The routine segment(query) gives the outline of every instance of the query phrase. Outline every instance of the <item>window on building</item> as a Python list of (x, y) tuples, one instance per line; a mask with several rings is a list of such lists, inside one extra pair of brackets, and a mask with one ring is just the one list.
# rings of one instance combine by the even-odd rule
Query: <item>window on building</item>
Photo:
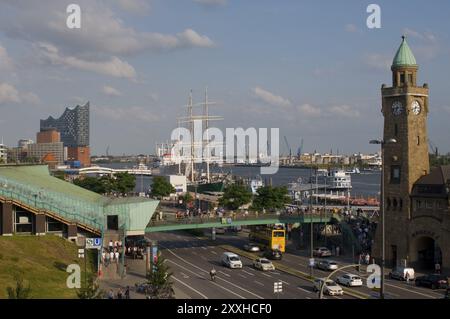
[(397, 200), (395, 197), (393, 200), (393, 206), (394, 210), (397, 208), (398, 204)]
[(400, 170), (400, 166), (396, 165), (392, 165), (394, 166), (391, 166), (390, 183), (393, 184), (399, 184), (401, 179), (400, 176), (401, 171)]
[(400, 83), (402, 86), (405, 82), (405, 75), (406, 74), (402, 73), (400, 75)]
[(402, 209), (403, 207), (403, 201), (401, 198), (399, 201), (399, 208)]
[(428, 209), (432, 209), (433, 207), (433, 201), (429, 200), (426, 200), (425, 204), (426, 202), (426, 208)]
[(443, 207), (442, 202), (438, 200), (436, 203), (437, 210), (438, 209), (442, 209)]
[(412, 85), (413, 83), (413, 74), (408, 74), (408, 83)]
[(417, 136), (417, 145), (420, 145), (420, 136)]

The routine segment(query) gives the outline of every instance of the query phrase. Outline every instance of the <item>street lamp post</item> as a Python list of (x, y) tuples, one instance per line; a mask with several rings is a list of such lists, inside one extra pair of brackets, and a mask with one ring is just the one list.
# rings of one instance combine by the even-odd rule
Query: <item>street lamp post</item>
[(381, 180), (381, 221), (380, 219), (381, 224), (382, 240), (381, 238), (382, 244), (381, 270), (380, 291), (380, 299), (384, 299), (384, 291), (385, 293), (384, 285), (384, 281), (385, 259), (385, 205), (384, 182), (385, 184), (384, 177), (385, 172), (384, 165), (384, 146), (387, 144), (393, 144), (398, 143), (396, 139), (391, 138), (387, 140), (372, 140), (368, 143), (372, 144), (376, 144), (381, 145), (382, 170), (381, 175), (382, 173)]

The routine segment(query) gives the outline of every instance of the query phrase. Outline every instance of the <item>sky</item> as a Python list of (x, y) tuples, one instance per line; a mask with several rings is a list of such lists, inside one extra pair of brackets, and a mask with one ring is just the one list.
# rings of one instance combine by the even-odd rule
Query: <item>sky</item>
[[(303, 151), (337, 152), (349, 154), (359, 152), (373, 153), (379, 151), (367, 141), (382, 136), (381, 87), (383, 83), (391, 85), (390, 65), (404, 33), (419, 65), (419, 84), (428, 83), (430, 87), (429, 139), (444, 153), (450, 152), (450, 81), (449, 2), (445, 0), (425, 1), (414, 0), (378, 1), (223, 0), (0, 0), (0, 134), (7, 146), (16, 146), (18, 140), (24, 138), (34, 139), (41, 119), (60, 116), (65, 108), (91, 102), (90, 141), (93, 155), (104, 155), (108, 146), (110, 154), (155, 154), (155, 144), (169, 139), (178, 117), (184, 115), (190, 89), (195, 103), (202, 102), (206, 86), (210, 100), (217, 102), (210, 110), (211, 114), (223, 116), (224, 120), (213, 124), (225, 131), (226, 127), (280, 128), (280, 153), (288, 153), (283, 139), (285, 135), (294, 153), (304, 139)], [(381, 7), (381, 29), (368, 29), (366, 7), (373, 2)], [(81, 29), (68, 29), (66, 8), (73, 2), (81, 7)]]

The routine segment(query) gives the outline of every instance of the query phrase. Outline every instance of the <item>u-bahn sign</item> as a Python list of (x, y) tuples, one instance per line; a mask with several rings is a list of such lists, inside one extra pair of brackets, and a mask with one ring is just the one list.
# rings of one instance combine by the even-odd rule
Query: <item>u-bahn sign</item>
[(85, 244), (86, 249), (101, 249), (102, 245), (102, 238), (86, 238), (86, 246)]

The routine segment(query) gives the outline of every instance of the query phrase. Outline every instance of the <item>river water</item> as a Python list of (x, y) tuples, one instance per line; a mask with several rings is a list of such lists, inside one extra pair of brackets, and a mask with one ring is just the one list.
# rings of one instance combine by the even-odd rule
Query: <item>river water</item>
[[(218, 173), (228, 173), (247, 178), (255, 178), (260, 176), (266, 185), (271, 182), (274, 186), (286, 185), (289, 183), (294, 182), (300, 179), (307, 184), (311, 173), (310, 169), (300, 168), (280, 168), (276, 174), (272, 175), (260, 175), (260, 167), (254, 167), (224, 166), (226, 167), (212, 167), (210, 171)], [(381, 174), (378, 172), (363, 172), (360, 174), (351, 174), (352, 184), (351, 197), (378, 197), (380, 190)], [(148, 176), (136, 176), (136, 192), (144, 192), (148, 190), (152, 182), (152, 177)], [(110, 164), (101, 164), (100, 166), (115, 168), (130, 168), (137, 164), (133, 163), (112, 163)], [(177, 167), (160, 167), (160, 175), (177, 174)]]

